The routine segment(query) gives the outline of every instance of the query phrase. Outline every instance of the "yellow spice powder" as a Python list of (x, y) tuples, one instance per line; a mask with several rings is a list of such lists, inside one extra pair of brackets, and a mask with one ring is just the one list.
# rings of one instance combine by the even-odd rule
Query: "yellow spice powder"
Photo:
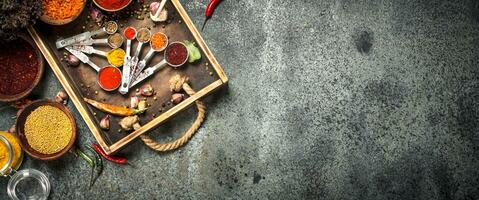
[[(12, 147), (13, 151), (13, 156), (11, 166), (13, 168), (17, 168), (17, 167), (20, 163), (20, 159), (22, 154), (22, 150), (18, 141), (17, 138), (10, 133), (8, 133), (0, 131), (0, 135), (5, 137), (10, 143)], [(7, 147), (3, 142), (0, 142), (0, 167), (4, 166), (7, 162), (9, 158)]]
[(115, 49), (107, 53), (107, 58), (111, 65), (116, 66), (114, 67), (119, 67), (123, 65), (125, 55), (125, 51), (122, 49)]
[(40, 106), (32, 112), (30, 114), (27, 118), (25, 125), (25, 136), (30, 146), (35, 150), (41, 153), (46, 154), (53, 154), (58, 152), (64, 149), (68, 144), (72, 136), (72, 124), (67, 115), (63, 111), (58, 108), (51, 106)]

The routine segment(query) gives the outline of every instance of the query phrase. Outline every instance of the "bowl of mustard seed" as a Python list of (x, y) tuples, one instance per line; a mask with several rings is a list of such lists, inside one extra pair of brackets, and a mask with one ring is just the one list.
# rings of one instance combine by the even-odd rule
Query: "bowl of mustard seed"
[(20, 144), (27, 154), (37, 159), (44, 160), (54, 160), (59, 158), (69, 151), (72, 147), (76, 139), (76, 123), (71, 113), (63, 104), (48, 100), (38, 100), (25, 107), (18, 116), (16, 124), (17, 135), (19, 139)]

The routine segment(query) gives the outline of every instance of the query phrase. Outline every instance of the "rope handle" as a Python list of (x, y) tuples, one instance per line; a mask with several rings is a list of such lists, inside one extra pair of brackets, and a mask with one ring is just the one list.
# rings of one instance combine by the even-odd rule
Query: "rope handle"
[[(195, 103), (197, 107), (198, 111), (198, 115), (196, 119), (192, 125), (187, 131), (183, 133), (181, 137), (173, 141), (165, 143), (160, 143), (155, 141), (150, 137), (146, 135), (141, 135), (140, 138), (148, 147), (156, 151), (161, 152), (169, 151), (177, 149), (187, 143), (197, 131), (200, 127), (204, 120), (205, 116), (205, 107), (204, 103), (199, 100), (198, 99)], [(179, 75), (175, 75), (170, 81), (170, 90), (178, 92), (182, 89), (189, 95), (191, 96), (196, 93), (187, 83), (188, 79)]]

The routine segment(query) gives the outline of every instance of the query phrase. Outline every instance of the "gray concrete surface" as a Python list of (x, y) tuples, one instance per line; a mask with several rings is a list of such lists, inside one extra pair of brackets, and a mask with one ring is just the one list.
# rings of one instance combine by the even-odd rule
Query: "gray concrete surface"
[[(130, 146), (125, 153), (138, 167), (133, 168), (107, 164), (105, 171), (93, 189), (87, 190), (89, 169), (84, 162), (71, 156), (52, 162), (41, 162), (27, 158), (22, 168), (35, 168), (46, 173), (52, 183), (51, 199), (479, 199), (479, 193), (479, 98), (479, 2), (474, 0), (393, 0), (387, 1), (333, 0), (244, 0), (240, 1), (224, 0), (202, 34), (230, 78), (229, 87), (208, 98), (208, 115), (205, 124), (187, 146), (175, 152), (159, 154), (148, 149), (139, 141)], [(192, 122), (195, 111), (191, 109), (150, 134), (164, 140), (177, 136), (157, 133), (182, 131)], [(201, 25), (206, 0), (194, 1), (181, 0), (196, 25)], [(53, 96), (61, 87), (49, 69), (44, 78), (44, 84), (34, 92), (41, 96)], [(79, 119), (79, 144), (90, 144), (93, 139), (84, 123)], [(14, 109), (1, 110), (0, 129), (7, 129), (13, 120)], [(0, 188), (6, 188), (7, 178), (0, 179)], [(0, 189), (1, 200), (6, 198), (5, 189)], [(78, 119), (79, 113), (70, 105)]]

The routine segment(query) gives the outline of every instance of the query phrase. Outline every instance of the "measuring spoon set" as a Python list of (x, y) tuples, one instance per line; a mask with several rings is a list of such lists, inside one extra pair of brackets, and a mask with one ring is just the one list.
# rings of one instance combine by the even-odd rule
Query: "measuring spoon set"
[[(86, 64), (93, 68), (96, 72), (100, 72), (104, 68), (112, 67), (113, 66), (111, 61), (107, 59), (110, 65), (111, 66), (100, 67), (91, 61), (89, 57), (85, 54), (94, 54), (107, 57), (108, 53), (116, 49), (121, 47), (124, 41), (123, 38), (126, 38), (126, 50), (123, 65), (123, 69), (121, 73), (121, 83), (119, 86), (119, 92), (124, 95), (128, 93), (129, 89), (151, 76), (166, 65), (176, 68), (182, 66), (188, 59), (188, 53), (184, 62), (177, 64), (170, 63), (167, 57), (167, 53), (171, 45), (176, 44), (180, 44), (186, 47), (182, 42), (174, 42), (169, 45), (168, 42), (168, 37), (163, 33), (159, 32), (152, 34), (148, 28), (142, 28), (137, 30), (132, 27), (127, 27), (123, 32), (121, 43), (114, 45), (109, 42), (110, 37), (112, 37), (117, 34), (118, 26), (113, 20), (106, 23), (114, 27), (114, 29), (103, 27), (95, 31), (89, 31), (64, 39), (58, 40), (55, 44), (58, 49), (64, 48), (73, 55), (77, 57), (81, 62)], [(146, 66), (156, 52), (160, 52), (164, 50), (164, 59), (158, 63), (145, 69)], [(167, 40), (163, 46), (154, 48), (151, 38), (156, 35), (160, 35)], [(144, 45), (145, 44), (150, 43), (150, 48), (145, 57), (140, 60), (140, 54)], [(110, 46), (112, 50), (108, 52), (95, 49), (92, 45), (99, 45), (97, 44)], [(131, 45), (135, 39), (138, 43), (132, 58), (131, 53)], [(105, 33), (109, 34), (109, 38), (99, 39), (95, 38)], [(108, 91), (113, 91), (110, 89), (104, 89)], [(130, 31), (128, 35), (126, 30)]]
[[(118, 28), (117, 22), (112, 21), (106, 22), (106, 26), (94, 31), (89, 31), (64, 39), (58, 40), (55, 44), (57, 49), (64, 48), (79, 59), (82, 62), (91, 66), (94, 70), (98, 72), (100, 68), (90, 60), (88, 56), (84, 53), (91, 54), (95, 53), (99, 55), (106, 56), (106, 52), (103, 52), (95, 49), (90, 45), (97, 44), (108, 44), (111, 48), (115, 49), (120, 47), (122, 45), (113, 45), (109, 43), (109, 38), (101, 39), (93, 39), (105, 33), (112, 37), (117, 32)], [(110, 65), (112, 63), (109, 61)]]

